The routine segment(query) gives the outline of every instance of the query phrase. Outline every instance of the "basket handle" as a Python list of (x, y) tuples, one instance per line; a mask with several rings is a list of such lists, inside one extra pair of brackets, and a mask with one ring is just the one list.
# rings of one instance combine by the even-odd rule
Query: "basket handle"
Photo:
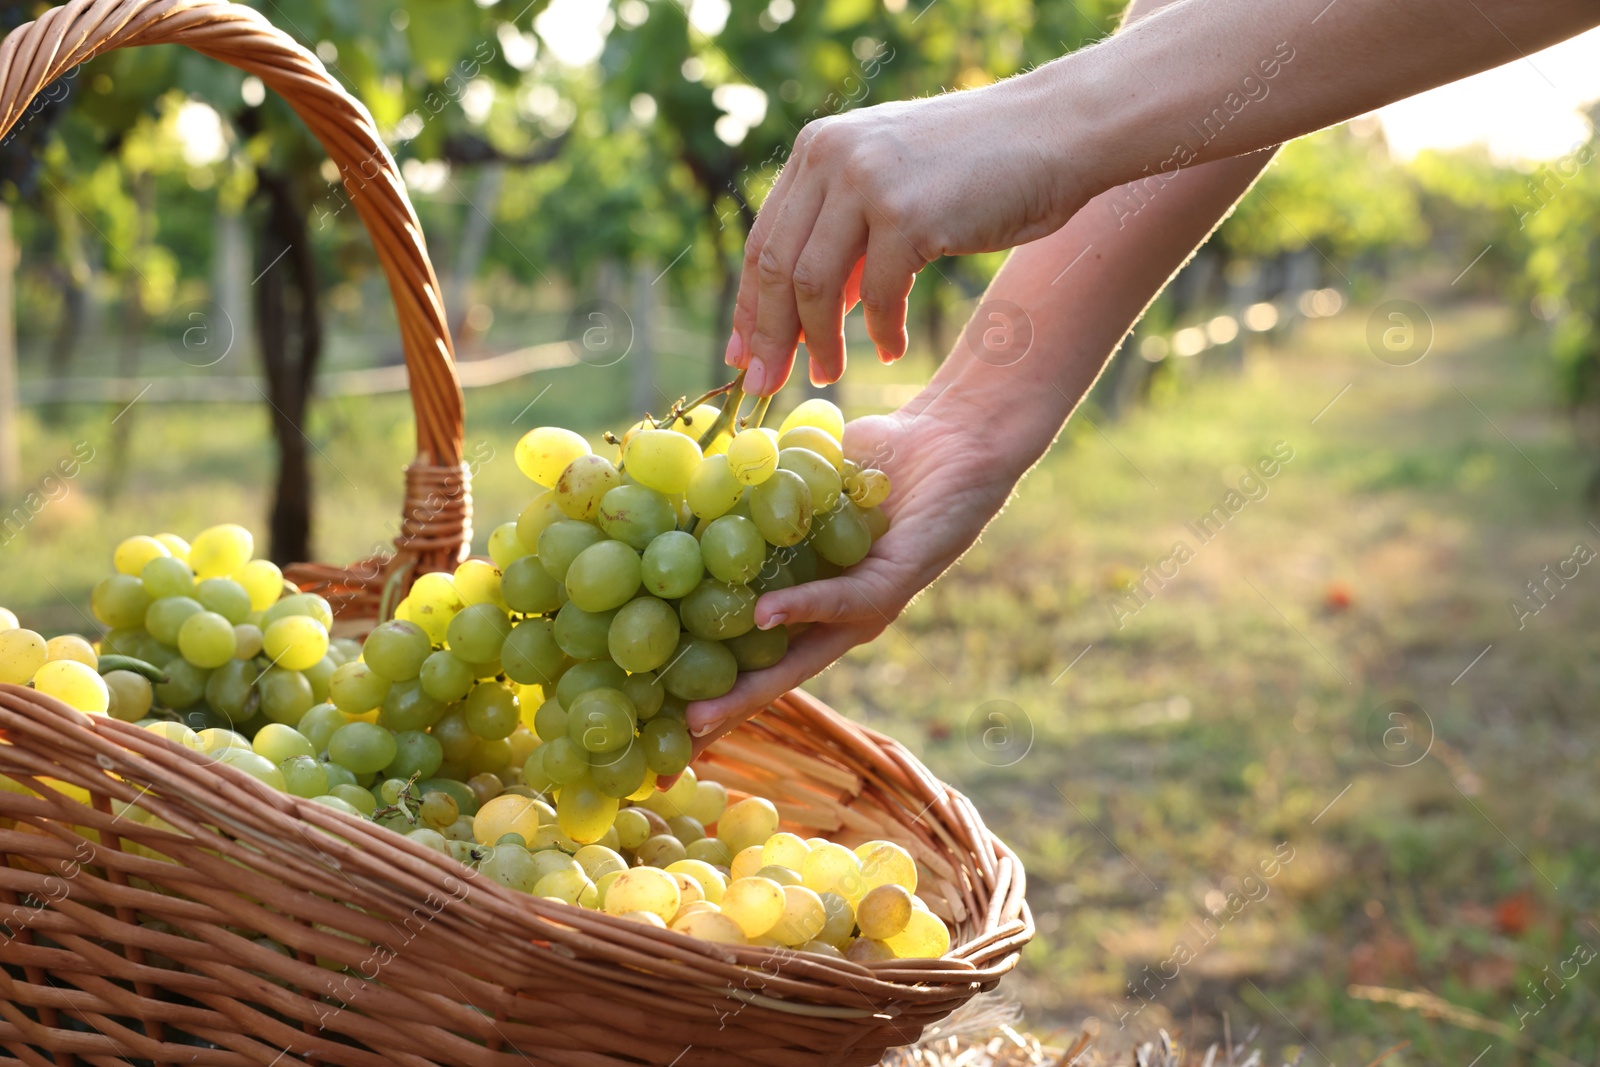
[[(350, 199), (371, 238), (395, 302), (417, 426), (418, 459), (407, 470), (407, 497), (395, 559), (381, 559), (384, 572), (403, 561), (409, 574), (455, 566), (470, 538), (470, 500), (463, 458), (463, 398), (455, 370), (453, 348), (437, 280), (423, 240), (421, 227), (392, 158), (367, 110), (331, 77), (320, 60), (251, 8), (224, 0), (73, 0), (10, 32), (0, 44), (0, 138), (16, 123), (39, 92), (72, 68), (107, 51), (144, 45), (181, 44), (257, 76), (284, 99), (303, 120), (337, 166)], [(347, 570), (311, 567), (313, 580), (344, 576), (346, 585), (381, 583), (382, 575), (367, 575), (359, 564)]]

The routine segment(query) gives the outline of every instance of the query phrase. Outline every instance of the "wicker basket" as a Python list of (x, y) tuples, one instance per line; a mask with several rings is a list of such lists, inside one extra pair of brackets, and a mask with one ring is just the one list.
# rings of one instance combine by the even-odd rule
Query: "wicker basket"
[(414, 576), (430, 570), (453, 569), (464, 557), (471, 540), (469, 476), (463, 461), (463, 402), (438, 284), (425, 247), (421, 229), (395, 165), (367, 110), (334, 82), (320, 61), (250, 8), (221, 0), (74, 0), (11, 32), (0, 45), (0, 137), (24, 116), (37, 93), (81, 63), (111, 50), (148, 45), (179, 43), (255, 75), (284, 98), (313, 132), (338, 168), (344, 191), (369, 233), (395, 303), (417, 426), (417, 458), (406, 470), (405, 499), (395, 549), (344, 567), (302, 563), (287, 569), (287, 575), (304, 589), (326, 595), (342, 620), (372, 619), (380, 613), (380, 601), (396, 602)]
[[(909, 847), (925, 871), (921, 896), (955, 928), (954, 949), (945, 959), (858, 965), (808, 954), (716, 945), (508, 890), (387, 830), (287, 795), (128, 724), (80, 713), (24, 687), (0, 687), (0, 857), (0, 1045), (25, 1064), (316, 1062), (341, 1065), (542, 1063), (588, 1067), (617, 1064), (867, 1064), (1000, 980), (1033, 932), (1019, 862), (983, 825), (974, 808), (892, 740), (850, 723), (798, 690), (714, 746), (698, 764), (702, 775), (776, 802), (788, 829), (853, 842), (883, 836)], [(250, 9), (220, 0), (76, 0), (11, 33), (0, 45), (0, 136), (15, 123), (39, 91), (77, 64), (113, 48), (177, 42), (256, 74), (293, 106), (328, 150), (375, 245), (396, 303), (418, 426), (418, 458), (407, 470), (405, 507), (396, 550), (344, 568), (310, 564), (289, 569), (293, 580), (330, 598), (344, 620), (377, 618), (418, 573), (454, 567), (470, 541), (470, 495), (462, 454), (462, 400), (436, 280), (405, 190), (367, 112), (331, 79), (318, 60)], [(130, 802), (156, 818), (144, 822), (122, 810)]]
[[(881, 836), (905, 844), (925, 871), (920, 893), (955, 929), (955, 948), (943, 959), (859, 965), (806, 953), (718, 945), (506, 889), (388, 830), (283, 793), (126, 723), (82, 714), (29, 689), (0, 685), (0, 772), (30, 792), (0, 791), (0, 1045), (26, 1064), (115, 1062), (269, 1064), (288, 1057), (358, 1067), (412, 1064), (695, 1065), (868, 1064), (1000, 980), (1033, 932), (1019, 862), (983, 825), (969, 801), (935, 779), (896, 742), (849, 722), (798, 690), (714, 746), (698, 765), (703, 776), (774, 799), (788, 829), (852, 842)], [(157, 818), (140, 822), (122, 810), (130, 802)]]

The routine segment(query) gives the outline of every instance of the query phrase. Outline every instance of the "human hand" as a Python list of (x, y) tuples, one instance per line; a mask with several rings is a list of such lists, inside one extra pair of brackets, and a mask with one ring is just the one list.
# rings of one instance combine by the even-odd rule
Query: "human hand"
[(893, 491), (883, 506), (891, 521), (888, 531), (874, 544), (867, 558), (840, 576), (762, 594), (756, 606), (757, 626), (812, 624), (792, 638), (783, 660), (768, 669), (740, 674), (733, 690), (718, 698), (690, 703), (687, 714), (696, 759), (706, 747), (803, 681), (823, 671), (852, 648), (876, 638), (925, 586), (929, 585), (967, 550), (1006, 500), (1021, 471), (1009, 475), (1010, 464), (997, 458), (982, 432), (984, 424), (950, 403), (923, 411), (921, 399), (893, 414), (860, 419), (846, 425), (844, 453), (863, 465), (881, 468), (890, 478)]
[(806, 342), (814, 383), (836, 382), (844, 371), (843, 315), (859, 299), (864, 306), (866, 328), (882, 361), (896, 360), (906, 352), (906, 301), (916, 273), (937, 257), (1003, 249), (1043, 236), (1063, 226), (1086, 197), (1057, 137), (1047, 134), (1056, 104), (1025, 76), (979, 89), (881, 105), (814, 121), (801, 131), (786, 167), (763, 205), (747, 241), (726, 361), (746, 371), (744, 387), (752, 395), (772, 395), (789, 378), (798, 341)]

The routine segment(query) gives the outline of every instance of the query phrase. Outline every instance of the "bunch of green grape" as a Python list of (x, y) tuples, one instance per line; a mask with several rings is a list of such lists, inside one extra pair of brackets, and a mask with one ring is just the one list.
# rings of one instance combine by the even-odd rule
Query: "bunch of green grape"
[[(647, 795), (655, 778), (680, 773), (690, 760), (691, 742), (683, 717), (687, 702), (720, 697), (732, 688), (739, 672), (773, 666), (788, 650), (788, 627), (755, 628), (755, 603), (762, 592), (834, 575), (863, 558), (888, 524), (880, 508), (891, 487), (881, 470), (860, 468), (842, 456), (843, 417), (834, 405), (814, 398), (798, 406), (776, 431), (756, 426), (715, 435), (703, 451), (696, 436), (716, 428), (719, 410), (703, 404), (658, 426), (649, 420), (634, 425), (618, 441), (617, 462), (594, 453), (586, 439), (568, 430), (546, 426), (526, 433), (515, 449), (516, 464), (542, 490), (516, 519), (492, 531), (488, 552), (502, 572), (500, 589), (512, 619), (498, 661), (508, 677), (545, 694), (531, 722), (541, 742), (523, 770), (524, 781), (554, 788), (561, 825), (576, 841), (595, 842), (622, 800)], [(399, 615), (420, 623), (459, 610), (415, 589)]]

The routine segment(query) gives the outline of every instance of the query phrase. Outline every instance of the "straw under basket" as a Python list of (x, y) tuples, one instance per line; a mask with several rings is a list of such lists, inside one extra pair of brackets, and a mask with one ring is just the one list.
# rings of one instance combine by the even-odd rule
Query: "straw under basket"
[[(1001, 979), (1033, 933), (1020, 864), (962, 796), (938, 781), (897, 742), (851, 723), (798, 690), (711, 748), (696, 767), (734, 792), (772, 798), (789, 830), (854, 843), (879, 836), (905, 844), (927, 874), (919, 893), (954, 929), (952, 953), (942, 959), (859, 965), (796, 952), (716, 945), (512, 891), (378, 826), (284, 794), (129, 724), (79, 713), (26, 687), (0, 686), (0, 1047), (23, 1064), (266, 1064), (302, 1062), (366, 1066), (535, 1062), (565, 1067), (868, 1064)], [(288, 570), (293, 580), (328, 597), (344, 618), (374, 618), (418, 573), (454, 567), (471, 539), (468, 475), (462, 464), (462, 400), (438, 287), (407, 193), (367, 111), (332, 80), (317, 59), (249, 8), (218, 0), (76, 0), (11, 33), (0, 45), (0, 135), (15, 124), (39, 91), (76, 65), (114, 48), (177, 42), (255, 74), (292, 104), (329, 152), (372, 239), (395, 299), (418, 425), (418, 459), (407, 469), (406, 503), (395, 551), (344, 568), (310, 564)]]

